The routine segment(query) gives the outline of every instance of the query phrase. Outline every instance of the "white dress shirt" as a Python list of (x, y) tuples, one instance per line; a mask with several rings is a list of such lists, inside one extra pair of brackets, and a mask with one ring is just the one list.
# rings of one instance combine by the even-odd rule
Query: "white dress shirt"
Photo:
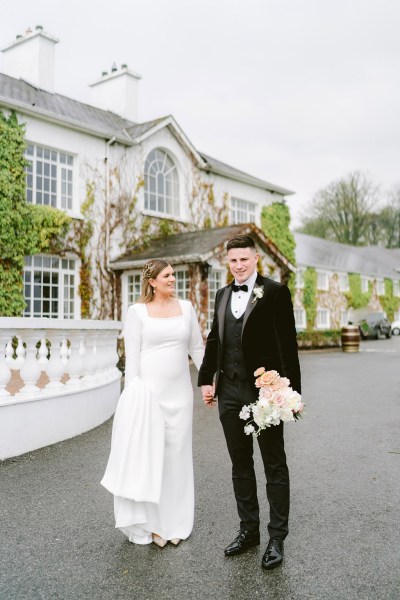
[(257, 271), (255, 271), (247, 280), (240, 284), (235, 280), (235, 285), (243, 285), (245, 284), (249, 287), (247, 292), (242, 291), (236, 292), (232, 291), (231, 296), (231, 310), (234, 317), (238, 319), (243, 315), (246, 309), (249, 300), (252, 294), (252, 291), (256, 281), (257, 275)]

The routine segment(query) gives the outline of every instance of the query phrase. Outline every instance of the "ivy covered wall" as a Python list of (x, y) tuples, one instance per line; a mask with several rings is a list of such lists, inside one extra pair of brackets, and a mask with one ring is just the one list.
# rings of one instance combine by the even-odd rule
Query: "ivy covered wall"
[(62, 245), (62, 240), (66, 233), (70, 220), (63, 212), (49, 207), (26, 204), (25, 187), (25, 143), (24, 139), (25, 131), (24, 126), (18, 122), (17, 115), (13, 112), (7, 115), (0, 111), (0, 316), (22, 316), (25, 307), (23, 285), (24, 256), (44, 252), (57, 251)]

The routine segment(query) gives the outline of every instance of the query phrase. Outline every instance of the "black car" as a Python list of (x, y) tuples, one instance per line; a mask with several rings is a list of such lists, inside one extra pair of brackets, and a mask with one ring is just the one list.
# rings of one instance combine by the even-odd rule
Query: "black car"
[(361, 338), (364, 339), (368, 338), (379, 339), (379, 337), (383, 335), (387, 338), (391, 338), (392, 333), (391, 328), (391, 323), (387, 318), (385, 313), (381, 312), (364, 312), (354, 311), (353, 319), (351, 323), (359, 326)]

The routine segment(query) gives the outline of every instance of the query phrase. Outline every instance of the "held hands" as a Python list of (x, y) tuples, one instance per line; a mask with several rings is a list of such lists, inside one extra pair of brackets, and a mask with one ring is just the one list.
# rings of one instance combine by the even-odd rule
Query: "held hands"
[(203, 385), (202, 387), (201, 385), (202, 395), (203, 399), (206, 406), (209, 407), (213, 407), (217, 404), (214, 398), (215, 390), (215, 386), (213, 385)]

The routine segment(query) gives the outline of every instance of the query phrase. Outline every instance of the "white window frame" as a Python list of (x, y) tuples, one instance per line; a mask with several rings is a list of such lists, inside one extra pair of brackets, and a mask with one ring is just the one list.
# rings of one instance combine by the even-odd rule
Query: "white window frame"
[(304, 269), (301, 268), (296, 270), (296, 284), (295, 284), (297, 289), (304, 289)]
[(226, 270), (215, 268), (211, 268), (208, 274), (208, 301), (207, 324), (207, 331), (209, 332), (211, 328), (214, 314), (215, 302), (215, 297), (217, 290), (221, 288), (225, 283), (224, 279), (226, 276)]
[(187, 267), (180, 267), (178, 268), (174, 268), (175, 282), (175, 287), (176, 293), (178, 297), (184, 300), (189, 300), (190, 294), (190, 284), (189, 271)]
[(349, 278), (347, 273), (340, 273), (338, 274), (339, 284), (339, 290), (342, 292), (348, 292), (350, 288), (349, 287)]
[(295, 326), (297, 331), (305, 330), (306, 326), (306, 312), (304, 308), (295, 308), (294, 310)]
[[(144, 212), (153, 215), (177, 219), (181, 218), (180, 185), (179, 175), (177, 165), (169, 153), (162, 148), (154, 148), (149, 153), (145, 161), (144, 174)], [(167, 210), (168, 203), (171, 207)]]
[[(79, 318), (80, 304), (78, 295), (79, 273), (79, 261), (74, 257), (62, 257), (50, 255), (36, 255), (25, 257), (24, 276), (24, 296), (26, 304), (24, 312), (24, 317), (42, 317), (68, 319)], [(48, 291), (49, 297), (44, 296), (44, 288)], [(35, 296), (35, 292), (40, 288), (40, 296)], [(47, 301), (49, 305), (49, 310), (44, 310)], [(57, 296), (53, 296), (53, 291), (57, 289)], [(55, 308), (53, 303), (57, 303), (57, 312)], [(40, 302), (40, 309), (37, 308)]]
[(330, 329), (330, 313), (329, 309), (320, 307), (322, 308), (317, 308), (316, 323), (316, 328), (318, 329), (325, 330)]
[(257, 216), (257, 209), (258, 203), (250, 201), (235, 197), (230, 197), (230, 224), (232, 225), (244, 223), (255, 223)]
[(28, 142), (25, 154), (25, 157), (28, 163), (25, 168), (26, 174), (26, 199), (28, 203), (36, 205), (49, 206), (60, 209), (68, 213), (72, 213), (74, 209), (74, 191), (75, 187), (74, 174), (74, 155), (70, 153), (46, 146)]
[(329, 289), (329, 274), (327, 271), (317, 270), (317, 289), (323, 291), (328, 291)]
[(399, 310), (394, 313), (394, 317), (393, 321), (397, 321), (400, 320), (400, 310)]
[(141, 273), (140, 271), (135, 271), (133, 272), (128, 272), (126, 276), (126, 306), (127, 308), (138, 301), (140, 297), (141, 293), (142, 286)]
[(349, 312), (346, 308), (346, 310), (341, 310), (340, 315), (340, 326), (343, 327), (348, 325), (349, 319)]
[(367, 293), (369, 290), (369, 277), (365, 276), (361, 276), (361, 292), (363, 293)]
[(376, 291), (378, 296), (382, 296), (385, 295), (385, 283), (384, 279), (380, 278), (378, 279), (376, 279)]
[(393, 294), (395, 297), (399, 297), (400, 295), (400, 281), (398, 280), (393, 280)]

